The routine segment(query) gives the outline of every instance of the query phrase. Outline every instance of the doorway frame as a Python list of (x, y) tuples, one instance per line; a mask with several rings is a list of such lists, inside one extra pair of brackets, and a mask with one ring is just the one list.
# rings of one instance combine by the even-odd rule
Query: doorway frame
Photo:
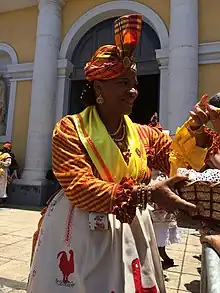
[(56, 101), (56, 120), (58, 120), (62, 117), (67, 114), (68, 110), (70, 87), (71, 81), (69, 78), (71, 71), (74, 70), (73, 65), (70, 61), (75, 48), (80, 40), (86, 32), (97, 24), (110, 18), (119, 16), (124, 14), (135, 13), (143, 14), (143, 21), (150, 25), (156, 32), (160, 41), (161, 49), (156, 50), (156, 58), (159, 64), (160, 74), (160, 93), (159, 104), (160, 112), (159, 112), (161, 124), (166, 128), (167, 124), (167, 113), (168, 91), (168, 56), (169, 38), (166, 26), (157, 13), (156, 13), (150, 8), (140, 3), (133, 1), (119, 0), (105, 3), (95, 7), (84, 14), (74, 23), (67, 33), (63, 41), (59, 54), (59, 61), (63, 61), (62, 63), (67, 65), (64, 69), (65, 75), (61, 74), (58, 74), (57, 94)]

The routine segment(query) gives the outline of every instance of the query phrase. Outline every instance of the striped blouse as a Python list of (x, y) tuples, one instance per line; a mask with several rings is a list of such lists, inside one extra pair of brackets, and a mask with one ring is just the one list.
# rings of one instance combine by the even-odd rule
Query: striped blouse
[[(106, 182), (101, 180), (100, 176), (80, 140), (75, 127), (72, 116), (66, 116), (58, 122), (53, 133), (52, 150), (53, 171), (65, 193), (74, 206), (86, 211), (109, 213), (111, 212), (111, 200), (116, 190), (118, 184)], [(148, 126), (143, 126), (136, 124), (140, 138), (143, 142), (148, 156), (148, 166), (146, 166), (146, 183), (150, 180), (151, 173), (150, 171), (151, 167), (169, 174), (169, 158), (170, 146), (172, 141), (170, 137), (159, 130)]]

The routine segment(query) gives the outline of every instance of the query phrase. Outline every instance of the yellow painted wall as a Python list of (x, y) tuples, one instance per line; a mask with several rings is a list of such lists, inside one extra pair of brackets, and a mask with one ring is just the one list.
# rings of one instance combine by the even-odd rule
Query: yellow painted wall
[(219, 80), (220, 64), (208, 64), (204, 65), (199, 65), (199, 97), (204, 94), (207, 93), (211, 96), (218, 92), (220, 92)]
[(34, 57), (35, 50), (36, 36), (37, 18), (38, 14), (38, 10), (37, 5), (33, 7), (29, 8), (0, 14), (0, 42), (6, 43), (13, 47), (16, 52), (18, 56), (19, 62), (29, 62), (33, 61)]
[(167, 28), (169, 27), (170, 19), (170, 0), (138, 0), (136, 1), (146, 5), (157, 13), (163, 21), (167, 27)]
[[(17, 53), (19, 58), (19, 62), (28, 62), (33, 61), (35, 48), (36, 36), (36, 30), (38, 10), (37, 6), (0, 14), (0, 42), (8, 43), (14, 48)], [(220, 0), (199, 0), (199, 42), (220, 41), (219, 13), (220, 9)], [(86, 12), (98, 5), (110, 1), (108, 0), (69, 0), (63, 8), (63, 21), (62, 36), (63, 38), (76, 20)], [(170, 0), (136, 0), (136, 1), (146, 5), (155, 11), (163, 20), (167, 27), (169, 27), (169, 18)]]
[[(220, 9), (220, 0), (199, 0), (199, 42), (205, 42), (220, 41), (219, 13)], [(64, 39), (64, 37), (74, 22), (81, 16), (88, 11), (96, 6), (110, 1), (106, 0), (69, 0), (66, 4), (63, 11), (63, 24), (62, 35)], [(164, 22), (167, 27), (169, 27), (170, 7), (170, 0), (136, 0), (136, 1), (146, 5), (156, 12), (161, 18)]]
[[(109, 2), (109, 0), (92, 0), (94, 1), (88, 0), (69, 0), (66, 4), (63, 9), (63, 18), (62, 37), (64, 38), (66, 34), (69, 30), (75, 21), (78, 19), (85, 13), (96, 6), (97, 6), (104, 3)], [(138, 0), (136, 1), (146, 5), (152, 9), (159, 14), (159, 15), (167, 26), (169, 26), (169, 6), (170, 0)], [(111, 1), (114, 2), (116, 1)]]
[(199, 0), (199, 41), (200, 43), (207, 42), (220, 41), (220, 30), (219, 19), (220, 5), (220, 1), (218, 0)]
[(30, 98), (31, 94), (32, 82), (30, 81), (21, 81), (17, 82), (17, 87), (15, 107), (13, 125), (12, 140), (13, 146), (13, 150), (15, 153), (16, 157), (18, 160), (19, 165), (23, 168), (25, 160), (26, 146), (27, 141), (28, 125), (30, 105)]

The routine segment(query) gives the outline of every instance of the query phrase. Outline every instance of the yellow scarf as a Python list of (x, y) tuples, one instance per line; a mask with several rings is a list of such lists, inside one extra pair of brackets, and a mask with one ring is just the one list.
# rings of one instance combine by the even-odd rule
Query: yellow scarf
[(147, 158), (144, 146), (140, 140), (135, 124), (130, 119), (128, 116), (124, 116), (127, 129), (127, 136), (129, 148), (131, 152), (131, 156), (127, 165), (120, 150), (108, 133), (106, 128), (100, 118), (98, 114), (95, 106), (87, 107), (82, 113), (73, 116), (77, 131), (80, 139), (88, 153), (91, 159), (103, 180), (110, 182), (120, 183), (124, 177), (129, 178), (131, 177), (138, 182), (139, 182), (143, 179), (147, 165)]
[(208, 152), (208, 148), (201, 148), (197, 146), (196, 145), (196, 139), (189, 133), (188, 128), (189, 123), (191, 118), (189, 120), (184, 123), (181, 127), (177, 128), (177, 130), (171, 146), (171, 150), (169, 161), (170, 159), (170, 167), (171, 165), (170, 173), (170, 177), (175, 176), (177, 173), (178, 168), (188, 168), (189, 166), (193, 169), (197, 171), (201, 170), (202, 168), (205, 164), (205, 159)]

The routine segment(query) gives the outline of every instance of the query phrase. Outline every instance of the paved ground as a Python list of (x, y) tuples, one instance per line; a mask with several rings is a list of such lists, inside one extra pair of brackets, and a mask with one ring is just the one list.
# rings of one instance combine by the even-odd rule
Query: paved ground
[(171, 268), (164, 272), (168, 279), (169, 279), (166, 283), (167, 293), (182, 293), (186, 292), (199, 293), (200, 289), (200, 275), (201, 263), (200, 259), (201, 249), (201, 245), (199, 239), (199, 234), (195, 230), (187, 229), (182, 229), (182, 234), (183, 244), (174, 244), (170, 246), (167, 250), (167, 252), (175, 261), (176, 266)]
[[(25, 291), (29, 267), (32, 235), (36, 228), (37, 222), (39, 218), (39, 213), (40, 212), (14, 209), (6, 209), (0, 208), (0, 293), (24, 293)], [(176, 244), (171, 246), (167, 251), (171, 257), (175, 259), (176, 266), (164, 272), (166, 276), (167, 293), (179, 293), (190, 292), (199, 293), (200, 276), (198, 271), (200, 270), (200, 259), (199, 259), (201, 248), (198, 235), (194, 230), (183, 229), (183, 244)]]

